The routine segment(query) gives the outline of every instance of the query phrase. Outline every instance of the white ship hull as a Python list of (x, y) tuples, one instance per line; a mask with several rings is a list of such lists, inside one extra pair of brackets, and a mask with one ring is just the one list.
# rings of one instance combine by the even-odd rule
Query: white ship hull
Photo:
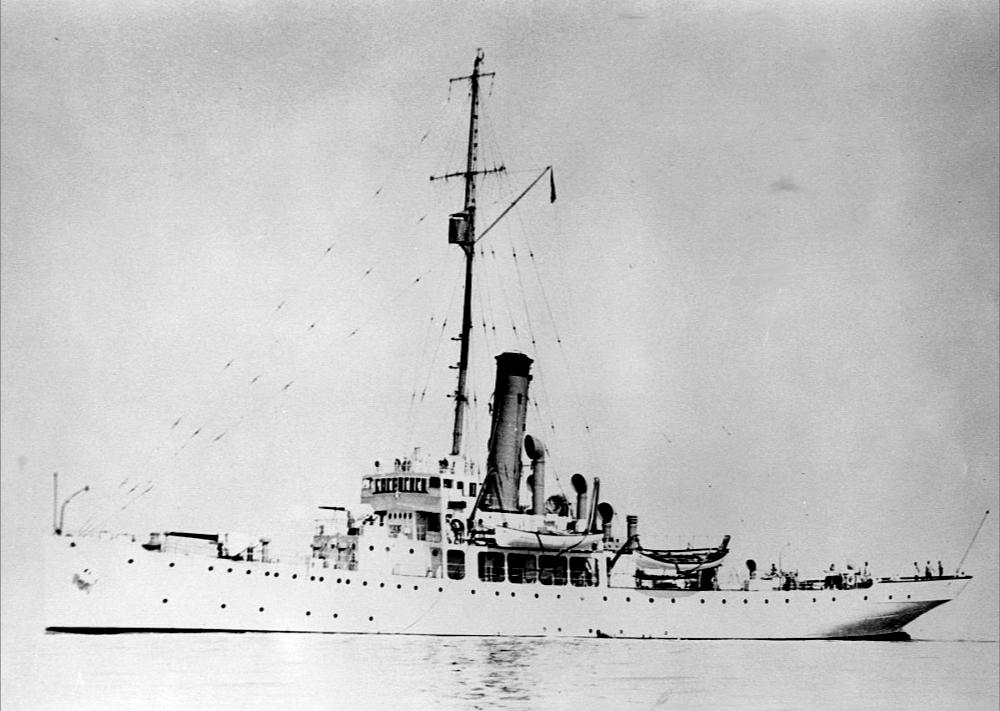
[(51, 631), (110, 633), (134, 631), (224, 631), (468, 635), (716, 639), (729, 638), (768, 639), (846, 638), (895, 635), (921, 614), (957, 596), (970, 578), (945, 578), (876, 583), (867, 589), (799, 591), (683, 591), (482, 582), (473, 576), (464, 580), (344, 571), (301, 563), (252, 563), (148, 551), (131, 541), (53, 537), (47, 554), (46, 627)]

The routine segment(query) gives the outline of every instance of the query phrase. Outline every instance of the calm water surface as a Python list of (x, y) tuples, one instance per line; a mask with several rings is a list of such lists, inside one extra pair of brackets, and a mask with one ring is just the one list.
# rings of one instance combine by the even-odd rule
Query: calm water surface
[(31, 653), (6, 656), (3, 709), (383, 709), (801, 709), (997, 709), (1000, 645), (993, 642), (676, 642), (605, 640), (553, 640), (276, 634), (146, 635), (105, 636), (37, 635), (25, 642)]

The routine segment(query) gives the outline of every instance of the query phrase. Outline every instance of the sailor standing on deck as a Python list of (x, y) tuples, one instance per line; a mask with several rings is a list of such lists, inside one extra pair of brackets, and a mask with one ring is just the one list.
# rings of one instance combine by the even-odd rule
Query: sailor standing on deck
[(925, 567), (925, 577), (929, 579), (933, 577), (933, 573), (932, 573), (930, 561), (927, 561)]
[(920, 570), (918, 562), (914, 562), (915, 573), (913, 577), (918, 578), (920, 577)]

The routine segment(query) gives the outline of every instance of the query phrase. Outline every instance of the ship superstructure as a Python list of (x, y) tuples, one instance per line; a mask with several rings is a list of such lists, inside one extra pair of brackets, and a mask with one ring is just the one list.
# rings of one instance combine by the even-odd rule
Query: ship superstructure
[(616, 513), (597, 479), (572, 476), (573, 498), (551, 493), (546, 480), (547, 447), (527, 423), (533, 360), (526, 353), (508, 352), (497, 355), (487, 460), (483, 471), (465, 452), (471, 297), (476, 239), (476, 178), (504, 168), (478, 169), (478, 96), (483, 54), (479, 52), (469, 77), (471, 105), (466, 170), (448, 176), (465, 180), (464, 209), (450, 216), (448, 238), (465, 256), (465, 285), (451, 452), (439, 458), (417, 451), (390, 461), (376, 461), (360, 478), (360, 504), (352, 507), (325, 506), (306, 555), (300, 560), (275, 560), (266, 538), (248, 539), (215, 532), (163, 531), (144, 536), (74, 536), (57, 529), (47, 557), (47, 629), (70, 632), (181, 631), (238, 631), (668, 638), (832, 638), (898, 635), (917, 616), (957, 596), (971, 578), (963, 575), (875, 577), (867, 570), (833, 570), (813, 580), (776, 568), (760, 574), (749, 560), (740, 583), (727, 590), (717, 575), (729, 552), (730, 536), (720, 534), (717, 545), (671, 549), (644, 548), (636, 516), (627, 516), (625, 530), (616, 534)]

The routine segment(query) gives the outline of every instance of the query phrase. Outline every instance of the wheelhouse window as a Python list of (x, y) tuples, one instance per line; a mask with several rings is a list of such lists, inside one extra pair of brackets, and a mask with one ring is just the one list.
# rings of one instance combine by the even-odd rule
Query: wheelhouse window
[(511, 583), (526, 584), (536, 583), (538, 576), (537, 563), (535, 555), (529, 554), (520, 554), (510, 553), (507, 557), (508, 570), (507, 568), (508, 579)]
[(478, 555), (479, 569), (479, 576), (481, 580), (489, 582), (503, 582), (505, 579), (505, 567), (504, 554), (497, 552), (483, 552)]
[(539, 557), (539, 581), (544, 585), (566, 585), (567, 579), (567, 563), (565, 557), (543, 555)]
[(429, 488), (435, 489), (440, 488), (441, 482), (440, 477), (434, 476), (429, 477)]
[(471, 497), (475, 497), (477, 494), (477, 490), (478, 486), (477, 483), (470, 483), (468, 491), (468, 495)]
[(465, 555), (464, 551), (458, 550), (447, 550), (447, 574), (450, 579), (459, 580), (463, 579), (465, 575)]

